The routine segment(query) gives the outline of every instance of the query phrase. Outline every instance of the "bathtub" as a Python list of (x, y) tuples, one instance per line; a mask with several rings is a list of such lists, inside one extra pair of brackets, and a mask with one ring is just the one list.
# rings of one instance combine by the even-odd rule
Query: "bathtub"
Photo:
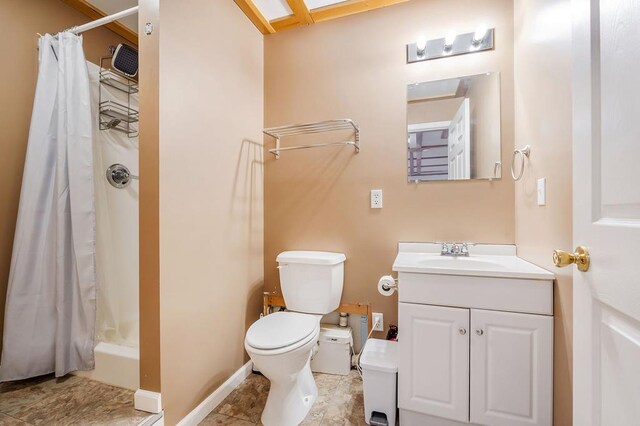
[(139, 349), (110, 343), (100, 342), (95, 346), (95, 369), (90, 371), (75, 372), (75, 374), (82, 377), (86, 377), (96, 381), (136, 391), (139, 387)]

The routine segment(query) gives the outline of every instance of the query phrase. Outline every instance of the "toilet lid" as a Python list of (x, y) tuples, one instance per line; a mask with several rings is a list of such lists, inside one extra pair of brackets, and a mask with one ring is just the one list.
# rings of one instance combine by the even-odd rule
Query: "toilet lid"
[(294, 344), (306, 338), (319, 328), (319, 322), (316, 316), (292, 312), (276, 312), (260, 319), (251, 326), (247, 332), (246, 339), (247, 344), (253, 348), (266, 350), (283, 348)]

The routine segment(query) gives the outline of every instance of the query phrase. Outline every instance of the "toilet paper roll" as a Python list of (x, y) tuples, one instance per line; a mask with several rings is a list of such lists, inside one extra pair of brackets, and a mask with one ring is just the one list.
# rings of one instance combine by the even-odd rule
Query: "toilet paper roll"
[(388, 275), (380, 278), (378, 285), (378, 290), (381, 295), (386, 296), (390, 296), (395, 293), (396, 289), (395, 279), (392, 276)]

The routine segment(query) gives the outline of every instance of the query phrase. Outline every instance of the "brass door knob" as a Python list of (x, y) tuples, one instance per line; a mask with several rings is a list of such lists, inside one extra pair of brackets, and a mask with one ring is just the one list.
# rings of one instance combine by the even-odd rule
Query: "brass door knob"
[(584, 272), (588, 271), (590, 265), (590, 261), (589, 254), (586, 248), (582, 246), (576, 247), (575, 253), (570, 253), (560, 250), (555, 250), (553, 253), (553, 262), (556, 267), (565, 267), (572, 264), (576, 264), (579, 270)]

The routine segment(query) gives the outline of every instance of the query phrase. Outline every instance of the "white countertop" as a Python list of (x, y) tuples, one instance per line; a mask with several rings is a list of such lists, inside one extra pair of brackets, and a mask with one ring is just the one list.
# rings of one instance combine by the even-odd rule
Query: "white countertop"
[(485, 277), (551, 280), (555, 278), (554, 274), (516, 256), (516, 247), (512, 245), (500, 245), (478, 244), (469, 247), (470, 257), (462, 257), (444, 256), (440, 254), (442, 244), (434, 243), (400, 243), (398, 254), (393, 265), (393, 271), (430, 274), (476, 276)]

